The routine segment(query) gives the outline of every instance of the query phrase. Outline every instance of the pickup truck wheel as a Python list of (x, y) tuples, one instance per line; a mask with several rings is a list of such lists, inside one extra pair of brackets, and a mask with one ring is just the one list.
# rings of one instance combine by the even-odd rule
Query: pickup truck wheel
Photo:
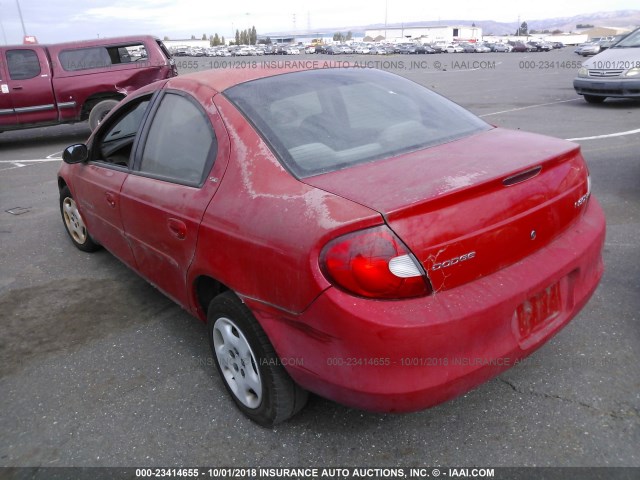
[(293, 417), (306, 403), (309, 394), (295, 384), (288, 374), (263, 330), (250, 311), (231, 290), (214, 297), (209, 307), (207, 323), (209, 340), (217, 369), (226, 387), (239, 409), (252, 420), (265, 427), (269, 427)]
[(86, 252), (92, 252), (99, 249), (100, 245), (93, 240), (89, 234), (68, 187), (65, 186), (60, 192), (60, 208), (63, 221), (66, 230), (75, 246), (79, 249)]
[(584, 95), (584, 98), (587, 103), (596, 104), (602, 103), (607, 98), (605, 97), (596, 96), (590, 95)]
[(106, 115), (118, 104), (118, 100), (108, 99), (109, 100), (104, 100), (95, 105), (91, 110), (89, 116), (89, 125), (91, 130), (94, 131), (100, 124)]

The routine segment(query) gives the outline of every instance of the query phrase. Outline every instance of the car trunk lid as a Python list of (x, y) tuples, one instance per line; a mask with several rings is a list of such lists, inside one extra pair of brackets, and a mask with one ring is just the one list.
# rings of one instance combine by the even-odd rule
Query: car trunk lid
[(378, 211), (424, 267), (436, 291), (455, 287), (486, 275), (519, 261), (549, 243), (578, 218), (588, 198), (588, 172), (577, 145), (562, 140), (498, 128), (446, 144), (305, 179), (305, 183), (343, 197)]

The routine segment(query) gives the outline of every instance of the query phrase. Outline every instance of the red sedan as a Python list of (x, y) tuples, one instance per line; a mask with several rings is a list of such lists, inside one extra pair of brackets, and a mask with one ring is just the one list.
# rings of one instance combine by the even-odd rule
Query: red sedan
[(603, 271), (601, 256), (605, 231), (604, 213), (591, 193), (588, 170), (577, 145), (557, 139), (492, 127), (452, 102), (402, 77), (371, 69), (280, 70), (261, 68), (236, 71), (208, 71), (157, 82), (132, 94), (108, 115), (86, 144), (68, 147), (58, 177), (62, 218), (73, 243), (83, 251), (104, 247), (199, 319), (206, 321), (216, 366), (237, 406), (254, 421), (269, 426), (291, 417), (304, 406), (309, 391), (354, 407), (375, 411), (402, 412), (423, 409), (459, 395), (502, 372), (549, 340), (581, 310), (596, 288)]

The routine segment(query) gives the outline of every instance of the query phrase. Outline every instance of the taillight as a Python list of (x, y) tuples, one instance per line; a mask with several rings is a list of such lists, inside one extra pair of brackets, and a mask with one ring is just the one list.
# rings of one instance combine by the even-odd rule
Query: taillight
[(329, 280), (341, 289), (360, 296), (372, 298), (389, 299), (409, 298), (427, 295), (432, 291), (429, 280), (408, 250), (387, 226), (381, 226), (348, 234), (329, 242), (324, 248), (320, 258), (322, 270)]

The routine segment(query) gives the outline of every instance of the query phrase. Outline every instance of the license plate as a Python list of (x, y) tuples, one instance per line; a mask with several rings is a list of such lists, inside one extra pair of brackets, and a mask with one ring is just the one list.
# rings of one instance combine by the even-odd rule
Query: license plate
[(525, 338), (540, 329), (558, 316), (561, 310), (561, 301), (559, 284), (555, 283), (537, 294), (531, 297), (517, 307), (516, 313), (518, 318), (518, 327), (521, 338)]

